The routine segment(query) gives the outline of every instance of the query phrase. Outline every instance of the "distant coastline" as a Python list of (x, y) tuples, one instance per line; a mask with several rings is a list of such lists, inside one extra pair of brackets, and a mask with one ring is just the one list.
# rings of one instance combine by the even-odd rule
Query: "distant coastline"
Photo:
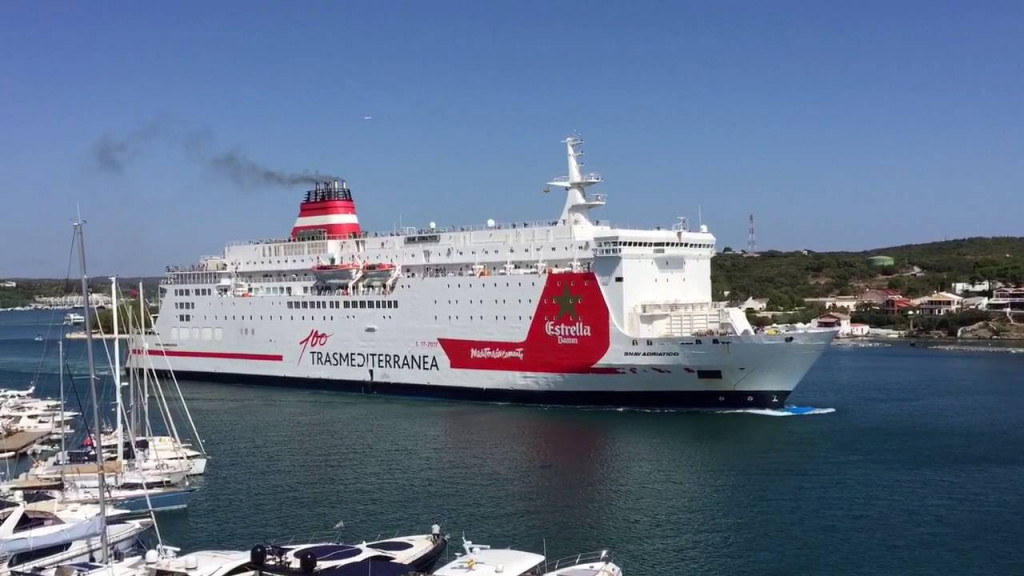
[[(88, 337), (84, 331), (76, 331), (72, 332), (65, 333), (65, 339), (72, 340), (84, 340)], [(116, 338), (111, 334), (101, 334), (94, 332), (93, 335), (93, 339), (108, 340), (112, 340)], [(117, 339), (124, 340), (129, 339), (129, 335), (125, 334), (120, 334)]]

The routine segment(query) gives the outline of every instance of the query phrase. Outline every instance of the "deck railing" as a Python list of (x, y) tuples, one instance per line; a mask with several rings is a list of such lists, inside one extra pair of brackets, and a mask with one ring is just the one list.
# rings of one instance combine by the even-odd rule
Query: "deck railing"
[(560, 558), (552, 562), (546, 562), (545, 572), (551, 572), (565, 567), (588, 563), (603, 562), (611, 562), (612, 560), (607, 550), (589, 552)]

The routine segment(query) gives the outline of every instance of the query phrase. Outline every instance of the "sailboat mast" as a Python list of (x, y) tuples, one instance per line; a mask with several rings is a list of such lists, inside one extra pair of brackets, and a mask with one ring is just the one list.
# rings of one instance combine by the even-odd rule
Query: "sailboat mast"
[(114, 379), (115, 389), (116, 419), (117, 460), (123, 467), (124, 452), (123, 427), (123, 420), (121, 416), (122, 404), (121, 381), (120, 337), (118, 316), (117, 281), (116, 277), (111, 277), (111, 287), (113, 314), (114, 356)]
[[(60, 443), (61, 457), (65, 465), (68, 461), (66, 447), (66, 427), (64, 409), (64, 351), (63, 346), (64, 334), (62, 328), (59, 335), (59, 372), (60, 394), (60, 435)], [(64, 466), (61, 466), (61, 479), (63, 484)]]
[[(139, 381), (138, 376), (140, 371), (137, 363), (145, 361), (143, 356), (146, 352), (144, 334), (145, 336), (145, 298), (143, 290), (143, 284), (140, 280), (138, 293), (139, 303), (139, 315), (137, 349), (140, 356), (132, 372), (134, 376), (134, 381), (130, 391), (131, 395), (130, 400), (132, 419), (132, 433), (136, 439), (140, 434), (138, 418), (138, 407), (136, 397)], [(143, 363), (141, 371), (145, 371), (145, 366)], [(135, 442), (134, 437), (131, 441)]]
[(81, 272), (81, 288), (85, 306), (84, 323), (89, 373), (89, 378), (93, 409), (93, 430), (94, 436), (92, 444), (96, 454), (98, 485), (98, 497), (101, 521), (100, 528), (102, 562), (107, 563), (109, 546), (106, 523), (106, 492), (103, 457), (99, 431), (100, 420), (99, 399), (97, 392), (95, 362), (93, 348), (86, 263), (85, 255), (83, 222), (79, 220), (75, 224), (79, 242), (79, 256)]

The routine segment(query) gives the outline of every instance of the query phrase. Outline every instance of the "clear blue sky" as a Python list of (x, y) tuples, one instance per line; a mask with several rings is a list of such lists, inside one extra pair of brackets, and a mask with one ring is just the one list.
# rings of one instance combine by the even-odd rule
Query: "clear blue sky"
[[(205, 150), (232, 150), (273, 168), (333, 172), (349, 179), (364, 229), (389, 229), (398, 224), (466, 224), (556, 217), (562, 194), (543, 195), (544, 181), (565, 171), (562, 139), (574, 129), (586, 138), (587, 168), (603, 172), (609, 203), (601, 216), (631, 226), (668, 225), (676, 215), (702, 216), (723, 245), (744, 246), (747, 215), (756, 213), (760, 248), (857, 249), (966, 236), (1024, 235), (1024, 2), (660, 2), (245, 2), (9, 2), (0, 8), (0, 276), (64, 276), (76, 203), (89, 222), (87, 243), (93, 274), (148, 274), (219, 251), (228, 240), (284, 236), (295, 218), (301, 187), (243, 187), (203, 164), (180, 141), (201, 131)], [(100, 168), (95, 153), (99, 140), (144, 133), (153, 126), (173, 126), (177, 136), (152, 138), (135, 150), (118, 174)]]

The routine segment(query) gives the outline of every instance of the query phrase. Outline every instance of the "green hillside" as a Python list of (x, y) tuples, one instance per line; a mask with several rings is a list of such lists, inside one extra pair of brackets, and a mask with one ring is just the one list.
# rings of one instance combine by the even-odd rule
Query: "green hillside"
[[(769, 298), (772, 309), (792, 309), (801, 306), (804, 298), (837, 295), (853, 295), (869, 287), (898, 289), (906, 296), (913, 297), (939, 290), (948, 290), (951, 283), (984, 280), (1000, 281), (1005, 283), (1024, 284), (1024, 237), (999, 237), (995, 238), (971, 238), (892, 247), (860, 252), (790, 252), (766, 251), (755, 257), (746, 257), (737, 253), (724, 253), (712, 259), (712, 280), (715, 299), (738, 301), (748, 297)], [(895, 261), (895, 266), (881, 269), (868, 267), (867, 257), (878, 255), (891, 256)]]

